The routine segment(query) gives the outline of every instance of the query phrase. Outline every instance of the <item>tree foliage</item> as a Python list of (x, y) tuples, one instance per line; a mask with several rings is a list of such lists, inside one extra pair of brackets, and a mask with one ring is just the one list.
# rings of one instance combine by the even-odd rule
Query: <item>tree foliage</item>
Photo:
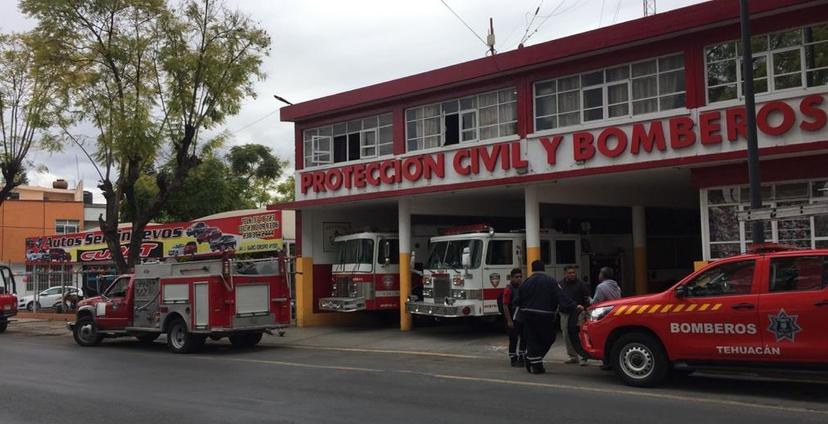
[(27, 182), (26, 171), (32, 167), (31, 161), (27, 159), (32, 148), (56, 150), (61, 147), (52, 130), (63, 115), (67, 103), (57, 86), (53, 68), (44, 63), (37, 57), (33, 44), (35, 40), (28, 34), (0, 34), (0, 137), (2, 137), (2, 149), (0, 149), (0, 172), (2, 176), (2, 185), (0, 185), (0, 205), (9, 196), (14, 188)]
[(276, 190), (278, 194), (275, 200), (278, 203), (284, 203), (291, 202), (295, 201), (295, 181), (293, 176), (291, 175), (284, 180), (278, 183)]
[(243, 198), (248, 199), (258, 207), (265, 206), (272, 201), (272, 193), (277, 189), (276, 184), (283, 171), (284, 166), (288, 163), (273, 155), (271, 148), (258, 144), (247, 144), (239, 146), (233, 146), (226, 157), (233, 176), (238, 183)]
[[(261, 70), (262, 58), (269, 53), (270, 39), (266, 32), (245, 15), (229, 9), (217, 0), (182, 0), (171, 5), (162, 0), (21, 0), (21, 10), (38, 21), (37, 32), (44, 46), (51, 46), (49, 59), (63, 70), (61, 82), (77, 109), (76, 120), (91, 122), (99, 131), (92, 144), (66, 130), (66, 134), (85, 150), (97, 166), (102, 191), (107, 203), (107, 217), (99, 220), (118, 272), (126, 272), (135, 265), (146, 224), (158, 217), (166, 204), (182, 190), (189, 173), (199, 165), (202, 153), (201, 132), (219, 126), (227, 117), (238, 113), (244, 98), (255, 96), (252, 83), (265, 76)], [(119, 246), (118, 225), (122, 204), (133, 222), (127, 258), (122, 255)], [(146, 200), (138, 189), (150, 189), (151, 178), (158, 193)]]

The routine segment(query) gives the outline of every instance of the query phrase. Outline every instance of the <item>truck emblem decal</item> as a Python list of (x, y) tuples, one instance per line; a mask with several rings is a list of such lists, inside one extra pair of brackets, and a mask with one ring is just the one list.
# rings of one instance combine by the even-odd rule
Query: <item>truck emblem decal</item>
[(489, 275), (490, 284), (491, 284), (493, 288), (498, 288), (499, 285), (501, 280), (501, 277), (499, 273), (493, 273)]
[(775, 315), (769, 315), (770, 324), (767, 330), (775, 334), (776, 342), (779, 342), (783, 340), (788, 340), (791, 342), (795, 342), (795, 334), (801, 331), (801, 327), (796, 323), (798, 315), (788, 315), (784, 309), (780, 309), (779, 313)]

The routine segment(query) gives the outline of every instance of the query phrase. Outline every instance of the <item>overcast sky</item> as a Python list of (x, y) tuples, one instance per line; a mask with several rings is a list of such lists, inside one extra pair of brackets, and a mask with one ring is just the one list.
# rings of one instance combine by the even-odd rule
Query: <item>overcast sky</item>
[[(257, 98), (247, 100), (240, 114), (228, 120), (222, 128), (232, 133), (231, 144), (259, 143), (269, 146), (281, 157), (293, 161), (293, 124), (278, 122), (278, 108), (282, 106), (271, 96), (275, 93), (292, 102), (296, 103), (482, 57), (487, 48), (440, 0), (316, 0), (225, 0), (229, 7), (240, 9), (259, 23), (272, 37), (272, 53), (264, 62), (267, 79), (256, 84)], [(497, 51), (504, 52), (516, 48), (540, 4), (540, 10), (529, 31), (532, 35), (525, 44), (531, 45), (641, 17), (643, 13), (642, 0), (444, 0), (479, 36), (486, 38), (489, 17), (494, 18)], [(67, 178), (72, 188), (81, 178), (86, 189), (94, 192), (96, 202), (102, 202), (94, 169), (78, 150), (70, 146), (64, 152), (51, 155), (41, 152), (35, 153), (34, 162), (48, 166), (49, 172), (29, 175), (34, 185), (50, 185), (55, 178)], [(17, 11), (17, 0), (0, 0), (0, 28), (3, 32), (26, 31), (35, 24)], [(698, 0), (657, 0), (657, 11), (661, 12), (702, 2)]]

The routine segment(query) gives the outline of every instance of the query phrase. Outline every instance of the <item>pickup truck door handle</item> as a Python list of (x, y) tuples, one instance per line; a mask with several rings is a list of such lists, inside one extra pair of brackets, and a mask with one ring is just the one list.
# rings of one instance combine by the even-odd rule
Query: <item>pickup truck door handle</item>
[(754, 309), (755, 306), (753, 304), (749, 303), (739, 303), (732, 305), (733, 310), (734, 309)]
[(822, 307), (824, 306), (828, 306), (828, 300), (823, 300), (814, 304), (816, 305), (814, 306)]

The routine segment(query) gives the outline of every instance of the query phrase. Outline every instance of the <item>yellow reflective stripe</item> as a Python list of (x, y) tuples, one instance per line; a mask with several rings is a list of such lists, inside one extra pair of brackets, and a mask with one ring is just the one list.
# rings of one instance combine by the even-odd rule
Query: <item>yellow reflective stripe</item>
[(699, 309), (700, 312), (703, 311), (707, 310), (710, 305), (711, 304), (703, 304)]
[(681, 312), (684, 307), (684, 305), (682, 304), (678, 304), (673, 311), (673, 313), (676, 313)]
[(691, 312), (695, 310), (697, 305), (696, 304), (693, 304), (689, 305), (686, 311), (687, 312)]
[(627, 309), (626, 314), (628, 315), (635, 311), (638, 306), (639, 305), (632, 305)]
[(657, 312), (658, 310), (661, 306), (660, 304), (656, 304), (650, 309), (648, 313), (652, 314), (653, 313)]
[(660, 312), (662, 313), (666, 313), (670, 311), (673, 306), (672, 304), (667, 304), (662, 308)]
[(643, 305), (639, 308), (638, 313), (638, 314), (642, 314), (646, 312), (649, 306), (650, 305)]
[(625, 309), (627, 309), (628, 305), (622, 305), (615, 313), (614, 315), (616, 316), (619, 315), (624, 312)]
[(722, 305), (721, 303), (717, 303), (719, 304), (715, 304), (712, 308), (711, 311), (715, 311), (720, 309)]

